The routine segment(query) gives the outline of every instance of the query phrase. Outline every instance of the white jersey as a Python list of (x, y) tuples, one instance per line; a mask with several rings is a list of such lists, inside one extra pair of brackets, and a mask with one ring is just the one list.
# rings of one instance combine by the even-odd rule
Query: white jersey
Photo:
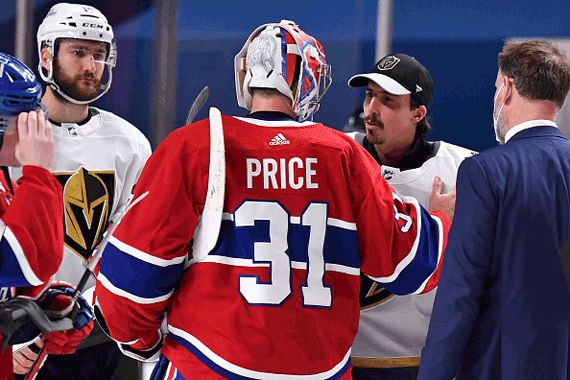
[[(415, 366), (419, 365), (419, 357), (426, 338), (436, 290), (427, 293), (423, 295), (393, 296), (380, 287), (373, 284), (370, 288), (366, 287), (369, 303), (362, 306), (358, 332), (352, 350), (353, 365), (357, 367), (367, 367), (382, 368)], [(454, 145), (439, 141), (437, 153), (418, 168), (403, 171), (382, 164), (382, 174), (399, 195), (414, 196), (422, 205), (426, 206), (435, 176), (440, 176), (444, 184), (444, 190), (448, 191), (455, 184), (458, 168), (462, 160), (475, 154), (473, 151)]]
[[(92, 118), (83, 125), (64, 123), (60, 126), (53, 126), (54, 136), (57, 151), (53, 173), (63, 186), (64, 198), (64, 223), (65, 245), (62, 263), (56, 275), (56, 280), (65, 281), (77, 285), (84, 271), (83, 264), (95, 249), (112, 217), (124, 207), (151, 151), (150, 143), (138, 129), (125, 120), (109, 112), (90, 107)], [(85, 289), (91, 288), (95, 284), (93, 276)]]
[[(67, 123), (60, 125), (51, 124), (56, 147), (56, 156), (52, 171), (63, 187), (64, 203), (64, 258), (54, 279), (77, 285), (85, 269), (83, 264), (96, 247), (113, 216), (125, 205), (148, 157), (152, 154), (150, 144), (144, 135), (134, 126), (125, 120), (109, 112), (90, 107), (90, 119), (83, 124)], [(95, 283), (92, 276), (85, 289), (93, 287)]]

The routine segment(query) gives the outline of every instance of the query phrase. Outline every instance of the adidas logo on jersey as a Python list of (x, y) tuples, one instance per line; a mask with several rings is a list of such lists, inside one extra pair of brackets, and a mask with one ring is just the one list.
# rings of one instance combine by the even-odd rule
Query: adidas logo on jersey
[(273, 137), (269, 143), (270, 146), (281, 145), (285, 145), (290, 144), (290, 142), (282, 133), (278, 133), (274, 138)]

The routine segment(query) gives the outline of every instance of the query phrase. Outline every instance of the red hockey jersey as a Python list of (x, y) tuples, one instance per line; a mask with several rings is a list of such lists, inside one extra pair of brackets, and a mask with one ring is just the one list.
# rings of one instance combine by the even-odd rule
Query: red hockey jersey
[[(61, 185), (49, 171), (35, 166), (24, 166), (22, 176), (18, 181), (17, 189), (13, 195), (4, 176), (0, 173), (0, 229), (1, 233), (0, 244), (0, 304), (15, 295), (14, 287), (37, 286), (49, 280), (59, 267), (62, 258), (63, 242), (63, 215), (61, 211), (63, 206)], [(0, 353), (0, 380), (13, 379), (11, 348)], [(0, 346), (3, 340), (0, 334)]]
[[(209, 160), (209, 120), (204, 120), (174, 131), (149, 159), (135, 189), (135, 197), (148, 190), (149, 196), (127, 213), (104, 252), (97, 284), (98, 303), (113, 337), (123, 343), (151, 337), (159, 327), (166, 311), (169, 331), (162, 351), (186, 378), (320, 379), (337, 378), (348, 372), (351, 347), (358, 326), (360, 271), (368, 275), (396, 294), (420, 293), (434, 288), (450, 221), (442, 212), (430, 214), (413, 199), (399, 198), (380, 174), (376, 163), (360, 145), (345, 135), (321, 124), (280, 120), (264, 120), (223, 116), (226, 153), (226, 179), (224, 213), (217, 245), (204, 259), (185, 268), (186, 258), (192, 258), (191, 241), (203, 210), (207, 188)], [(208, 375), (192, 364), (196, 359), (212, 371)]]

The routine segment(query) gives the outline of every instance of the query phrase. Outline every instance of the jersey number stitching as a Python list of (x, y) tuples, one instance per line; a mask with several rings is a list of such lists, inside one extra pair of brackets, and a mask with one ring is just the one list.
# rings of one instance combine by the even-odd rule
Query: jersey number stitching
[[(271, 267), (270, 282), (260, 284), (258, 276), (242, 275), (239, 279), (240, 293), (248, 303), (258, 305), (279, 305), (291, 294), (291, 273), (292, 263), (287, 253), (288, 246), (289, 222), (290, 218), (288, 212), (277, 202), (246, 201), (235, 211), (234, 220), (236, 227), (249, 227), (254, 226), (256, 221), (269, 221), (269, 242), (254, 242), (253, 257), (253, 262), (269, 262)], [(331, 288), (324, 286), (323, 280), (325, 268), (324, 255), (324, 245), (327, 222), (327, 205), (323, 203), (310, 203), (301, 216), (301, 224), (310, 228), (308, 247), (307, 280), (306, 285), (302, 286), (303, 305), (309, 307), (331, 307)]]

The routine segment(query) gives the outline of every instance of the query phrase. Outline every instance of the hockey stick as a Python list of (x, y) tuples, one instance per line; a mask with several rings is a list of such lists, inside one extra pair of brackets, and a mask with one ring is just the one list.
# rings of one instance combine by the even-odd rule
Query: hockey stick
[(209, 97), (209, 87), (205, 86), (200, 92), (195, 99), (192, 104), (189, 110), (186, 120), (186, 125), (191, 124), (194, 120), (201, 109), (203, 108)]
[(118, 215), (114, 223), (109, 228), (109, 229), (97, 247), (94, 254), (90, 258), (88, 262), (85, 266), (85, 270), (76, 288), (75, 294), (72, 300), (75, 303), (83, 290), (88, 280), (92, 274), (103, 253), (104, 249), (108, 243), (112, 235), (122, 219), (130, 209), (145, 198), (149, 194), (148, 190), (137, 198), (132, 200), (127, 206), (122, 213)]
[[(73, 306), (77, 301), (94, 270), (102, 255), (104, 250), (112, 235), (122, 219), (130, 209), (146, 197), (150, 193), (147, 191), (129, 203), (122, 213), (118, 215), (115, 221), (109, 228), (105, 235), (97, 247), (94, 253), (85, 264), (85, 270), (75, 290), (75, 293), (71, 301)], [(38, 356), (24, 379), (27, 380), (34, 380), (46, 359), (47, 359), (48, 354), (45, 350), (45, 346), (39, 349)]]
[(224, 136), (222, 120), (220, 111), (216, 107), (211, 107), (209, 112), (210, 126), (210, 162), (208, 178), (208, 185), (206, 199), (203, 212), (194, 234), (193, 253), (193, 258), (185, 264), (185, 268), (205, 258), (208, 254), (215, 246), (217, 242), (221, 225), (225, 192), (225, 155)]

